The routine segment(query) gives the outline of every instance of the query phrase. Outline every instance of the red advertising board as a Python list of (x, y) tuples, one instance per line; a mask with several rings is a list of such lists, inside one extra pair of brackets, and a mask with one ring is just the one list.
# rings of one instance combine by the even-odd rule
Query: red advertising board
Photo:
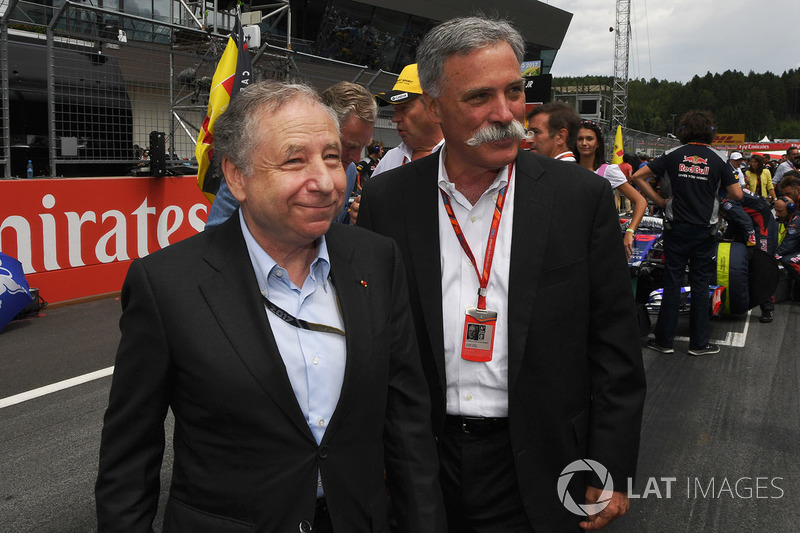
[(0, 251), (21, 260), (30, 287), (39, 287), (40, 295), (50, 303), (59, 302), (119, 291), (131, 260), (142, 257), (203, 230), (209, 207), (193, 176), (158, 178), (140, 177), (14, 180), (0, 181)]

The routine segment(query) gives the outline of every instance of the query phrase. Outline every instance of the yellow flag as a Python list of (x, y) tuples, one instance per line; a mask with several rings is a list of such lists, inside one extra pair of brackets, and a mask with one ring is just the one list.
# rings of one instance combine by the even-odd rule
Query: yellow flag
[(612, 164), (619, 164), (623, 163), (623, 143), (622, 130), (621, 125), (618, 125), (615, 138), (612, 160)]
[(248, 86), (252, 78), (252, 68), (247, 45), (244, 40), (238, 14), (234, 28), (230, 36), (225, 50), (218, 64), (212, 80), (211, 90), (209, 95), (207, 115), (203, 123), (198, 136), (195, 153), (198, 164), (198, 185), (209, 201), (213, 201), (220, 184), (221, 176), (209, 176), (209, 169), (213, 154), (213, 134), (215, 121), (226, 109), (231, 99), (243, 88)]

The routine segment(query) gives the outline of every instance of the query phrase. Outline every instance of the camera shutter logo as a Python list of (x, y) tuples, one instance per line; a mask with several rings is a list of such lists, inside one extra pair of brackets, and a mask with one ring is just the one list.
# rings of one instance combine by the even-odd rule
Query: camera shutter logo
[[(586, 516), (598, 514), (608, 505), (612, 497), (613, 489), (613, 480), (605, 467), (598, 462), (590, 459), (575, 460), (562, 470), (558, 481), (557, 488), (560, 500), (567, 510), (579, 516)], [(603, 488), (600, 497), (596, 503), (592, 504), (577, 504), (568, 491), (568, 486), (574, 474), (581, 471), (592, 471), (603, 483)]]

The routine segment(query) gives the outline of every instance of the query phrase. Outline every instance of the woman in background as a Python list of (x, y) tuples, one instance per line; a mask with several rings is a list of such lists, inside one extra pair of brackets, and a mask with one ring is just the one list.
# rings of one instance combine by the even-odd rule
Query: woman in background
[(629, 260), (633, 250), (634, 234), (646, 210), (647, 202), (643, 196), (631, 185), (618, 165), (614, 164), (606, 164), (604, 156), (604, 140), (602, 131), (597, 123), (590, 121), (582, 121), (578, 132), (577, 141), (578, 164), (592, 171), (608, 180), (614, 190), (619, 192), (633, 203), (633, 215), (624, 237), (624, 245), (627, 256)]
[(758, 155), (751, 155), (749, 168), (745, 174), (747, 187), (750, 191), (759, 196), (765, 198), (769, 198), (772, 204), (776, 198), (772, 180), (772, 176), (768, 168), (765, 167), (764, 160)]

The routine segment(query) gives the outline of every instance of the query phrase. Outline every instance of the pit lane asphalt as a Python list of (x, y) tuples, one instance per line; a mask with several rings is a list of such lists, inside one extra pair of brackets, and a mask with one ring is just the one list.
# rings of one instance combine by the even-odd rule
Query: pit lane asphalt
[[(628, 515), (605, 529), (614, 532), (796, 532), (800, 517), (800, 354), (797, 347), (800, 328), (800, 303), (783, 302), (778, 304), (773, 324), (759, 324), (757, 308), (752, 316), (712, 320), (712, 340), (723, 342), (722, 353), (698, 358), (686, 355), (687, 341), (677, 341), (675, 354), (664, 355), (643, 348), (648, 385), (638, 472)], [(70, 533), (96, 531), (93, 494), (100, 434), (111, 378), (103, 377), (0, 409), (0, 532)], [(41, 317), (12, 322), (0, 335), (0, 400), (112, 366), (119, 335), (117, 324), (120, 314), (119, 300), (110, 298), (44, 310)], [(162, 475), (162, 485), (169, 481), (172, 453), (168, 445)], [(678, 336), (687, 335), (688, 319), (682, 317)], [(155, 531), (160, 531), (162, 517), (158, 514)], [(166, 497), (163, 489), (160, 510)]]

